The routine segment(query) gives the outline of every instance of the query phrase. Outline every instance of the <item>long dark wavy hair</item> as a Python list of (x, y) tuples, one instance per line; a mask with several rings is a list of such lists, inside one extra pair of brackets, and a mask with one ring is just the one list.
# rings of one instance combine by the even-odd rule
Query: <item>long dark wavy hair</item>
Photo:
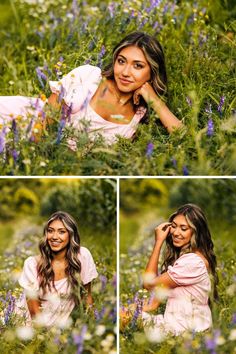
[[(111, 63), (102, 71), (102, 75), (108, 79), (114, 80), (114, 65), (119, 54), (121, 50), (127, 47), (132, 46), (136, 46), (142, 50), (151, 69), (151, 84), (156, 94), (162, 96), (166, 95), (167, 91), (167, 78), (165, 62), (164, 53), (161, 45), (156, 38), (147, 34), (143, 32), (133, 32), (120, 41), (115, 47), (113, 51), (113, 58)], [(139, 106), (147, 106), (145, 101), (141, 98)]]
[(213, 277), (213, 296), (214, 300), (218, 300), (217, 283), (218, 285), (218, 277), (216, 269), (217, 265), (216, 257), (214, 251), (214, 247), (207, 221), (207, 220), (203, 212), (199, 206), (192, 204), (186, 204), (180, 207), (179, 207), (177, 211), (172, 214), (169, 219), (169, 222), (172, 222), (177, 215), (184, 215), (188, 223), (192, 230), (192, 234), (190, 244), (183, 250), (173, 245), (172, 237), (171, 233), (167, 236), (166, 241), (166, 245), (164, 253), (164, 260), (161, 268), (162, 272), (166, 272), (169, 265), (173, 265), (176, 260), (182, 255), (186, 253), (190, 253), (198, 251), (206, 258), (209, 264), (209, 268), (211, 273)]
[(80, 238), (78, 229), (76, 221), (67, 213), (62, 211), (58, 211), (51, 215), (44, 227), (44, 238), (40, 241), (39, 246), (40, 254), (40, 258), (37, 265), (37, 269), (39, 281), (39, 287), (44, 295), (48, 290), (50, 291), (53, 287), (55, 290), (55, 275), (52, 267), (53, 253), (48, 243), (47, 236), (47, 231), (51, 223), (56, 220), (60, 220), (63, 224), (69, 234), (69, 241), (65, 258), (66, 258), (68, 264), (65, 270), (65, 273), (68, 279), (68, 283), (72, 289), (70, 297), (78, 304), (80, 296), (81, 288), (80, 286), (79, 275), (81, 271), (81, 263), (78, 257), (80, 250)]

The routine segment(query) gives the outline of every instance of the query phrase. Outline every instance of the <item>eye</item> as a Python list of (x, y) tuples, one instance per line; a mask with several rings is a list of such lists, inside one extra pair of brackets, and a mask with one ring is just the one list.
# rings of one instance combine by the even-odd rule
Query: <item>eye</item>
[(62, 235), (65, 234), (66, 231), (64, 230), (60, 230), (59, 233), (60, 234)]
[(142, 69), (144, 66), (143, 65), (139, 63), (135, 63), (134, 66), (136, 69)]
[(121, 58), (118, 58), (117, 61), (120, 65), (121, 64), (125, 63), (125, 60)]
[(51, 234), (49, 233), (53, 233), (53, 230), (52, 229), (48, 229), (47, 232), (47, 233)]
[(182, 228), (182, 231), (187, 231), (189, 229), (187, 228)]
[(173, 228), (177, 227), (173, 224), (171, 224), (171, 227)]

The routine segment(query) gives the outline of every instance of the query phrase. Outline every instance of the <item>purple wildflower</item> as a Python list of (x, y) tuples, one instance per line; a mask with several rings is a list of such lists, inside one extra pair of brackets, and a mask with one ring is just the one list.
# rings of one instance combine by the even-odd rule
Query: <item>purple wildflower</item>
[(131, 323), (131, 327), (134, 327), (136, 323), (138, 318), (142, 311), (143, 304), (142, 300), (140, 300), (138, 299), (136, 303), (137, 303), (137, 306), (134, 312), (134, 313)]
[(110, 12), (110, 17), (113, 18), (114, 16), (115, 7), (115, 3), (113, 2), (111, 2), (108, 6), (109, 14)]
[(150, 158), (153, 152), (154, 148), (154, 144), (150, 142), (151, 143), (148, 143), (146, 150), (146, 157), (149, 158)]
[(59, 124), (57, 137), (56, 144), (60, 144), (62, 137), (62, 133), (66, 123), (66, 121), (64, 117), (62, 117)]
[(2, 153), (4, 151), (6, 142), (5, 135), (6, 137), (6, 132), (5, 127), (0, 133), (0, 153)]
[(177, 160), (174, 158), (171, 159), (174, 169), (175, 168), (177, 167)]
[(212, 119), (209, 119), (208, 121), (207, 132), (207, 136), (210, 137), (214, 134), (214, 123)]
[(14, 136), (14, 142), (17, 142), (19, 140), (19, 136), (18, 131), (17, 124), (15, 119), (13, 119), (12, 122), (12, 129)]
[(47, 81), (47, 76), (41, 71), (39, 67), (36, 68), (36, 73), (39, 81), (42, 87), (44, 88), (45, 85), (44, 84), (43, 80), (46, 81)]
[(223, 95), (220, 99), (219, 105), (218, 105), (217, 109), (220, 114), (221, 116), (222, 114), (222, 108), (224, 104), (225, 100), (225, 98)]
[(234, 313), (232, 317), (232, 324), (236, 324), (236, 313)]
[(98, 66), (101, 67), (102, 63), (102, 59), (104, 56), (106, 52), (106, 49), (104, 45), (102, 45), (102, 47), (98, 56)]
[(19, 156), (19, 153), (14, 149), (12, 152), (12, 156), (14, 160), (15, 164), (16, 163)]
[(80, 335), (78, 335), (74, 334), (73, 337), (74, 342), (77, 346), (77, 352), (75, 353), (79, 354), (82, 354), (83, 352), (83, 347), (84, 337), (87, 330), (87, 326), (86, 325), (82, 325), (84, 326), (82, 327)]
[(189, 173), (188, 169), (186, 165), (184, 165), (183, 168), (183, 175), (188, 176), (189, 174)]
[(107, 277), (103, 275), (100, 275), (99, 278), (101, 282), (101, 291), (104, 291), (105, 288), (107, 283)]
[(13, 297), (10, 290), (7, 294), (6, 299), (8, 301), (8, 305), (5, 311), (4, 312), (4, 322), (6, 325), (9, 321), (12, 314), (14, 310), (15, 304), (15, 300), (14, 295)]
[(65, 90), (63, 86), (64, 85), (61, 85), (60, 90), (59, 96), (58, 97), (58, 101), (59, 103), (62, 102), (63, 99), (65, 95)]

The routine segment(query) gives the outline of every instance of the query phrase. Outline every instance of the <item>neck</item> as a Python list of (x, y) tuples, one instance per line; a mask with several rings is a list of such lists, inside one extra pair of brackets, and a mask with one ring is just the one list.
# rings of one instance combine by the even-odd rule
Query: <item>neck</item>
[(53, 252), (53, 260), (56, 261), (61, 262), (65, 260), (66, 258), (66, 253), (67, 249), (64, 249), (58, 252)]
[(115, 82), (116, 81), (112, 81), (111, 91), (115, 96), (117, 100), (117, 103), (121, 105), (121, 106), (125, 105), (132, 99), (133, 95), (133, 93), (132, 92), (128, 92), (126, 93), (119, 90)]

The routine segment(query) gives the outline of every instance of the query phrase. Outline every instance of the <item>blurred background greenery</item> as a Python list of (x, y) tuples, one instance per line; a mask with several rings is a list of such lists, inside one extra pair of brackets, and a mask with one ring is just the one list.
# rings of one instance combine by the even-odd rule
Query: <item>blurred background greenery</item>
[[(110, 253), (116, 250), (116, 181), (112, 179), (63, 179), (50, 178), (40, 179), (7, 179), (1, 178), (0, 183), (0, 253), (4, 252), (7, 248), (11, 247), (11, 243), (17, 241), (12, 239), (20, 229), (22, 224), (22, 231), (28, 227), (34, 225), (38, 230), (42, 230), (44, 223), (53, 212), (60, 210), (68, 212), (77, 220), (81, 237), (81, 242), (83, 246), (94, 247), (99, 251), (109, 248)], [(42, 236), (41, 232), (38, 237)]]
[(184, 178), (164, 179), (149, 179), (125, 179), (120, 181), (120, 229), (121, 233), (120, 242), (120, 251), (125, 253), (130, 249), (135, 248), (146, 237), (154, 237), (153, 229), (159, 223), (168, 219), (169, 215), (181, 205), (187, 203), (194, 203), (200, 206), (206, 214), (212, 234), (214, 240), (219, 239), (232, 247), (236, 246), (235, 234), (236, 232), (236, 179), (201, 178), (191, 179)]

